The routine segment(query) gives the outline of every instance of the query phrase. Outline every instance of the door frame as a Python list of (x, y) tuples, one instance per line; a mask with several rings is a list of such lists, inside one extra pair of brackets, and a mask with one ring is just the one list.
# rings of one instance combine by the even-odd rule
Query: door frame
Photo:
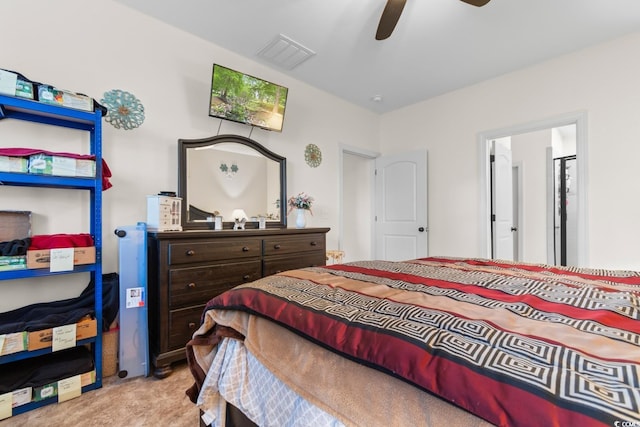
[(510, 136), (574, 124), (576, 129), (577, 182), (579, 190), (577, 197), (577, 240), (578, 244), (577, 257), (579, 266), (588, 266), (588, 167), (587, 126), (587, 111), (578, 111), (518, 125), (481, 132), (477, 134), (479, 178), (479, 252), (481, 257), (487, 258), (491, 257), (491, 237), (490, 214), (491, 205), (490, 194), (490, 148), (491, 140), (503, 137)]
[(523, 195), (524, 189), (523, 185), (524, 165), (522, 161), (518, 161), (513, 164), (512, 168), (513, 174), (517, 176), (516, 183), (518, 184), (513, 187), (515, 200), (514, 203), (517, 210), (517, 216), (514, 216), (515, 225), (517, 228), (516, 234), (517, 252), (514, 245), (514, 260), (519, 261), (521, 260), (524, 254), (523, 236), (521, 229), (524, 223), (524, 212)]

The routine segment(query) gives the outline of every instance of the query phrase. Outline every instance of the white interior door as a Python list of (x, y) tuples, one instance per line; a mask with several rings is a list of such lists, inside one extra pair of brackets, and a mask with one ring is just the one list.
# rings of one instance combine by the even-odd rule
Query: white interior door
[(414, 259), (428, 256), (427, 203), (427, 150), (419, 150), (410, 152), (388, 156), (383, 156), (376, 159), (376, 220), (375, 224), (376, 244), (376, 259), (395, 261)]
[(497, 139), (494, 142), (494, 154), (495, 158), (493, 170), (494, 172), (494, 213), (495, 217), (494, 226), (494, 241), (493, 259), (514, 260), (513, 223), (513, 184), (511, 144), (510, 137)]

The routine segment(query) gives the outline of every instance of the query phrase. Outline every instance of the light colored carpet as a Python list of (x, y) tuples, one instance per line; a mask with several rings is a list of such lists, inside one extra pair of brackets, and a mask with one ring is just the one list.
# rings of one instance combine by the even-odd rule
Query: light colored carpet
[(199, 422), (198, 411), (185, 395), (185, 390), (193, 383), (193, 379), (185, 363), (173, 364), (174, 370), (172, 375), (162, 380), (151, 377), (141, 377), (120, 379), (117, 375), (108, 377), (103, 380), (103, 387), (86, 393), (77, 398), (61, 403), (49, 405), (0, 421), (0, 427), (33, 426), (37, 425), (62, 427), (75, 426), (144, 427), (148, 426), (197, 427)]

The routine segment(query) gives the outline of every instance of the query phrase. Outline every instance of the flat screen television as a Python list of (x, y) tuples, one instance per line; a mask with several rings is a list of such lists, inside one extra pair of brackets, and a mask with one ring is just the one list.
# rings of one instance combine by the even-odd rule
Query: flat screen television
[(246, 124), (268, 130), (282, 132), (288, 88), (215, 64), (213, 68), (209, 110), (209, 116)]

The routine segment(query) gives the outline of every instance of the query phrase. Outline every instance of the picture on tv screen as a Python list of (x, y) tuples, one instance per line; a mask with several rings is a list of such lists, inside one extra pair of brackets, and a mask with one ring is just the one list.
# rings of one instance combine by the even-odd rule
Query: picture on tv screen
[(209, 116), (229, 120), (279, 132), (282, 131), (288, 88), (215, 64), (214, 63), (213, 69), (209, 112)]

